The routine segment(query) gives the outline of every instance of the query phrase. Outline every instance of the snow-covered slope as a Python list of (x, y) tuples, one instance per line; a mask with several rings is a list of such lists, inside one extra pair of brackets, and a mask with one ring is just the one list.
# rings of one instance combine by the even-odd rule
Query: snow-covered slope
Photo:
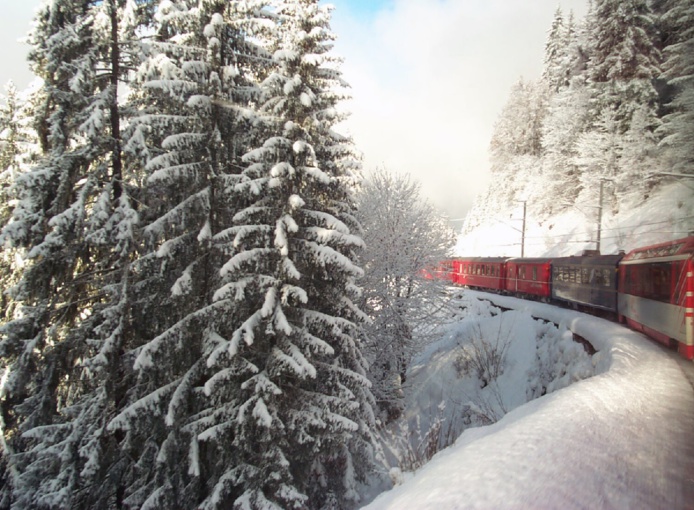
[[(613, 214), (609, 204), (605, 204), (602, 216), (601, 252), (608, 254), (684, 237), (694, 230), (694, 179), (672, 182), (660, 188), (644, 203), (638, 193), (621, 205), (618, 214)], [(597, 197), (594, 203), (585, 203), (568, 209), (560, 215), (544, 220), (541, 224), (529, 213), (526, 219), (525, 246), (525, 256), (562, 256), (573, 255), (585, 249), (594, 249), (597, 231)], [(461, 256), (520, 256), (521, 250), (523, 207), (519, 203), (514, 210), (499, 213), (471, 231), (460, 236), (456, 245), (455, 254)]]
[[(452, 446), (440, 452), (403, 484), (381, 495), (365, 508), (374, 509), (526, 509), (586, 509), (590, 508), (669, 509), (691, 509), (694, 501), (694, 391), (683, 370), (691, 367), (639, 334), (611, 322), (575, 312), (507, 297), (484, 295), (498, 304), (553, 321), (588, 339), (599, 350), (591, 358), (596, 375), (516, 408), (492, 425), (467, 429)], [(451, 370), (442, 364), (436, 371)], [(446, 349), (439, 344), (439, 358)]]

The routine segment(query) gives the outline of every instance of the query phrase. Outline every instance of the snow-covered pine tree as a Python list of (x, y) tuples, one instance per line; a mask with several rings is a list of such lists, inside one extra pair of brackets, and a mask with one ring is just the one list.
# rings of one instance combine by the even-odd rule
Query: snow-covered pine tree
[(568, 76), (566, 74), (565, 63), (568, 57), (569, 32), (567, 27), (560, 7), (559, 6), (555, 12), (554, 18), (545, 43), (545, 49), (544, 64), (542, 74), (542, 79), (551, 91), (555, 92), (567, 85)]
[(358, 217), (363, 229), (363, 236), (366, 246), (360, 253), (360, 261), (364, 270), (362, 308), (373, 320), (366, 327), (369, 338), (364, 350), (369, 364), (369, 375), (379, 409), (387, 421), (397, 418), (403, 410), (403, 387), (411, 358), (430, 340), (431, 324), (442, 324), (446, 319), (444, 312), (448, 300), (445, 291), (446, 281), (426, 277), (425, 271), (431, 271), (443, 260), (450, 256), (454, 240), (453, 232), (431, 204), (422, 199), (418, 184), (408, 177), (380, 170), (365, 180), (357, 195)]
[(132, 352), (137, 379), (129, 396), (130, 402), (109, 426), (109, 430), (125, 433), (125, 449), (135, 463), (125, 495), (126, 504), (143, 508), (193, 508), (210, 495), (210, 489), (229, 466), (218, 459), (232, 451), (231, 439), (225, 435), (206, 442), (197, 440), (209, 420), (223, 412), (204, 394), (203, 387), (208, 378), (206, 359), (234, 323), (235, 303), (227, 301), (213, 302), (212, 296), (219, 283), (225, 245), (214, 237), (231, 224), (231, 218), (238, 209), (235, 193), (227, 193), (239, 180), (241, 158), (254, 136), (252, 102), (256, 95), (253, 78), (265, 75), (264, 67), (272, 61), (263, 49), (264, 33), (273, 22), (264, 1), (188, 0), (158, 2), (153, 37), (147, 48), (148, 56), (138, 71), (133, 94), (140, 107), (140, 115), (132, 121), (125, 150), (139, 157), (146, 175), (143, 197), (144, 244), (135, 266), (138, 276), (132, 296), (137, 308), (134, 321), (141, 344)]
[(203, 506), (209, 508), (341, 508), (353, 506), (358, 498), (355, 486), (371, 467), (370, 432), (373, 423), (372, 400), (361, 350), (361, 312), (354, 303), (360, 291), (353, 282), (363, 273), (356, 263), (355, 250), (363, 245), (352, 211), (352, 187), (359, 166), (350, 140), (334, 131), (332, 126), (342, 118), (336, 109), (341, 96), (337, 89), (345, 85), (330, 50), (334, 38), (329, 28), (330, 10), (314, 0), (289, 0), (277, 3), (277, 47), (273, 57), (275, 68), (262, 84), (261, 112), (265, 115), (265, 142), (245, 155), (246, 168), (235, 190), (247, 200), (246, 206), (234, 216), (235, 226), (217, 236), (232, 239), (233, 252), (221, 271), (225, 283), (215, 292), (215, 306), (235, 302), (236, 314), (228, 318), (236, 327), (228, 334), (213, 332), (219, 344), (206, 362), (215, 372), (204, 388), (219, 409), (210, 416), (209, 428), (198, 436), (201, 442), (232, 443), (218, 461), (226, 469)]
[(541, 216), (554, 213), (572, 205), (580, 190), (579, 181), (580, 171), (572, 160), (575, 155), (575, 145), (579, 135), (589, 126), (590, 98), (584, 74), (586, 58), (582, 48), (586, 45), (580, 39), (579, 35), (585, 31), (584, 27), (576, 27), (573, 18), (573, 12), (566, 22), (558, 8), (545, 45), (545, 60), (541, 81), (548, 87), (549, 95), (546, 115), (542, 118), (541, 135), (541, 160), (542, 170), (540, 178), (542, 185), (539, 189), (531, 190), (527, 196), (531, 199), (532, 206)]
[[(11, 220), (13, 209), (16, 204), (13, 185), (16, 180), (35, 160), (38, 150), (35, 130), (31, 128), (31, 114), (32, 104), (27, 93), (20, 93), (15, 87), (11, 81), (6, 87), (5, 97), (0, 96), (0, 231)], [(9, 245), (3, 246), (0, 255), (0, 301), (0, 324), (9, 321), (13, 316), (15, 302), (10, 298), (9, 291), (16, 283), (21, 273), (20, 265), (21, 253)]]
[(668, 30), (668, 37), (665, 38), (666, 46), (664, 50), (665, 61), (663, 65), (663, 76), (674, 89), (674, 98), (667, 106), (668, 112), (663, 119), (663, 124), (659, 132), (662, 137), (661, 146), (670, 169), (676, 172), (694, 173), (694, 2), (690, 0), (664, 2), (663, 24)]
[(492, 185), (502, 212), (513, 206), (514, 201), (526, 198), (525, 189), (529, 183), (541, 177), (542, 133), (542, 124), (547, 111), (547, 104), (549, 93), (547, 86), (541, 81), (534, 82), (520, 79), (512, 88), (507, 101), (495, 124), (490, 146), (490, 154), (491, 170), (495, 177)]
[(119, 20), (138, 8), (134, 0), (91, 2), (57, 0), (44, 3), (37, 12), (35, 28), (30, 36), (32, 69), (45, 83), (35, 97), (35, 126), (42, 150), (37, 162), (18, 177), (13, 187), (18, 201), (10, 221), (3, 229), (2, 242), (26, 250), (25, 270), (12, 295), (20, 307), (17, 317), (2, 326), (2, 357), (11, 364), (0, 402), (5, 420), (5, 437), (10, 439), (13, 503), (18, 508), (99, 508), (118, 501), (117, 438), (105, 433), (105, 426), (117, 408), (122, 374), (121, 347), (128, 321), (127, 276), (137, 214), (133, 207), (121, 150), (119, 82), (125, 78), (123, 40), (134, 37), (135, 26), (119, 27)]
[(643, 106), (651, 106), (655, 117), (657, 94), (654, 87), (654, 81), (660, 74), (661, 55), (659, 50), (654, 17), (646, 0), (596, 0), (591, 33), (591, 45), (592, 51), (588, 70), (590, 81), (594, 84), (598, 111), (604, 108), (613, 108), (616, 112), (616, 118), (619, 123), (621, 132), (625, 132), (629, 127), (632, 114)]
[(535, 194), (535, 199), (540, 210), (548, 214), (555, 213), (573, 205), (581, 189), (581, 167), (576, 164), (576, 144), (580, 137), (590, 126), (590, 93), (583, 76), (575, 76), (568, 87), (563, 88), (551, 97), (546, 115), (542, 124), (542, 173), (544, 185), (541, 191)]
[[(637, 168), (627, 167), (633, 163), (633, 156), (622, 161), (622, 153), (635, 155), (640, 146), (656, 143), (648, 133), (653, 133), (660, 123), (658, 115), (658, 95), (655, 84), (660, 72), (661, 53), (658, 47), (659, 42), (654, 16), (646, 0), (617, 1), (613, 0), (597, 0), (590, 18), (590, 60), (588, 64), (587, 73), (593, 97), (591, 113), (592, 123), (579, 146), (577, 159), (585, 163), (590, 160), (594, 162), (607, 158), (610, 162), (609, 167), (592, 164), (583, 168), (590, 173), (583, 176), (583, 182), (592, 184), (594, 195), (585, 199), (597, 201), (596, 185), (602, 179), (609, 179), (614, 183), (606, 188), (615, 212), (618, 210), (621, 197), (634, 191), (631, 185), (635, 180), (641, 182), (644, 176)], [(594, 145), (602, 142), (608, 143), (603, 147)], [(584, 187), (584, 194), (590, 191)], [(646, 163), (641, 169), (650, 166)]]

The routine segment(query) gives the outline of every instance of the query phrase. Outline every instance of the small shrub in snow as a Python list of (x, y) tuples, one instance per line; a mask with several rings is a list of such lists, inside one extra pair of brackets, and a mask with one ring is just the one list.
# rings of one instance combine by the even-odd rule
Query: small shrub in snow
[(437, 452), (451, 445), (456, 440), (458, 436), (453, 427), (454, 423), (445, 417), (445, 402), (442, 401), (437, 407), (437, 414), (424, 431), (419, 414), (411, 423), (405, 420), (398, 421), (397, 425), (382, 429), (379, 436), (383, 452), (383, 462), (387, 465), (393, 465), (389, 471), (389, 476), (394, 485), (398, 484), (398, 480), (402, 480), (402, 472), (412, 472), (428, 462)]
[(481, 388), (485, 387), (498, 378), (503, 372), (506, 357), (510, 344), (510, 337), (504, 337), (500, 334), (492, 339), (483, 337), (479, 323), (472, 329), (467, 343), (462, 344), (454, 361), (454, 367), (460, 378), (474, 376), (480, 380)]
[(580, 343), (574, 341), (572, 332), (564, 326), (557, 327), (554, 323), (545, 322), (538, 330), (537, 337), (537, 362), (534, 368), (528, 373), (528, 383), (527, 397), (531, 400), (566, 387), (575, 382), (592, 376), (594, 372), (591, 358)]

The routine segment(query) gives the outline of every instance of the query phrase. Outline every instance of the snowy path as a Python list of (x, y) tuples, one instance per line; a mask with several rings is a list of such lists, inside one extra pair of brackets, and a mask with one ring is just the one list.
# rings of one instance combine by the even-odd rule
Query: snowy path
[(599, 351), (594, 357), (598, 375), (517, 408), (494, 425), (465, 431), (453, 446), (441, 452), (404, 484), (382, 494), (366, 508), (373, 509), (649, 509), (694, 509), (694, 389), (685, 374), (694, 368), (638, 334), (611, 322), (547, 305), (480, 293), (480, 297), (485, 297), (504, 307), (528, 310), (535, 316), (567, 324), (571, 330), (592, 342)]

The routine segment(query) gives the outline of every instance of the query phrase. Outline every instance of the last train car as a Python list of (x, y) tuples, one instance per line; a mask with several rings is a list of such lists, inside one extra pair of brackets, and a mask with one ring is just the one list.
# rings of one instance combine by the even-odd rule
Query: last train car
[(642, 332), (664, 344), (675, 344), (681, 355), (688, 359), (694, 359), (694, 235), (686, 238), (633, 250), (622, 259), (619, 266), (619, 285), (618, 304), (619, 318), (633, 328)]

